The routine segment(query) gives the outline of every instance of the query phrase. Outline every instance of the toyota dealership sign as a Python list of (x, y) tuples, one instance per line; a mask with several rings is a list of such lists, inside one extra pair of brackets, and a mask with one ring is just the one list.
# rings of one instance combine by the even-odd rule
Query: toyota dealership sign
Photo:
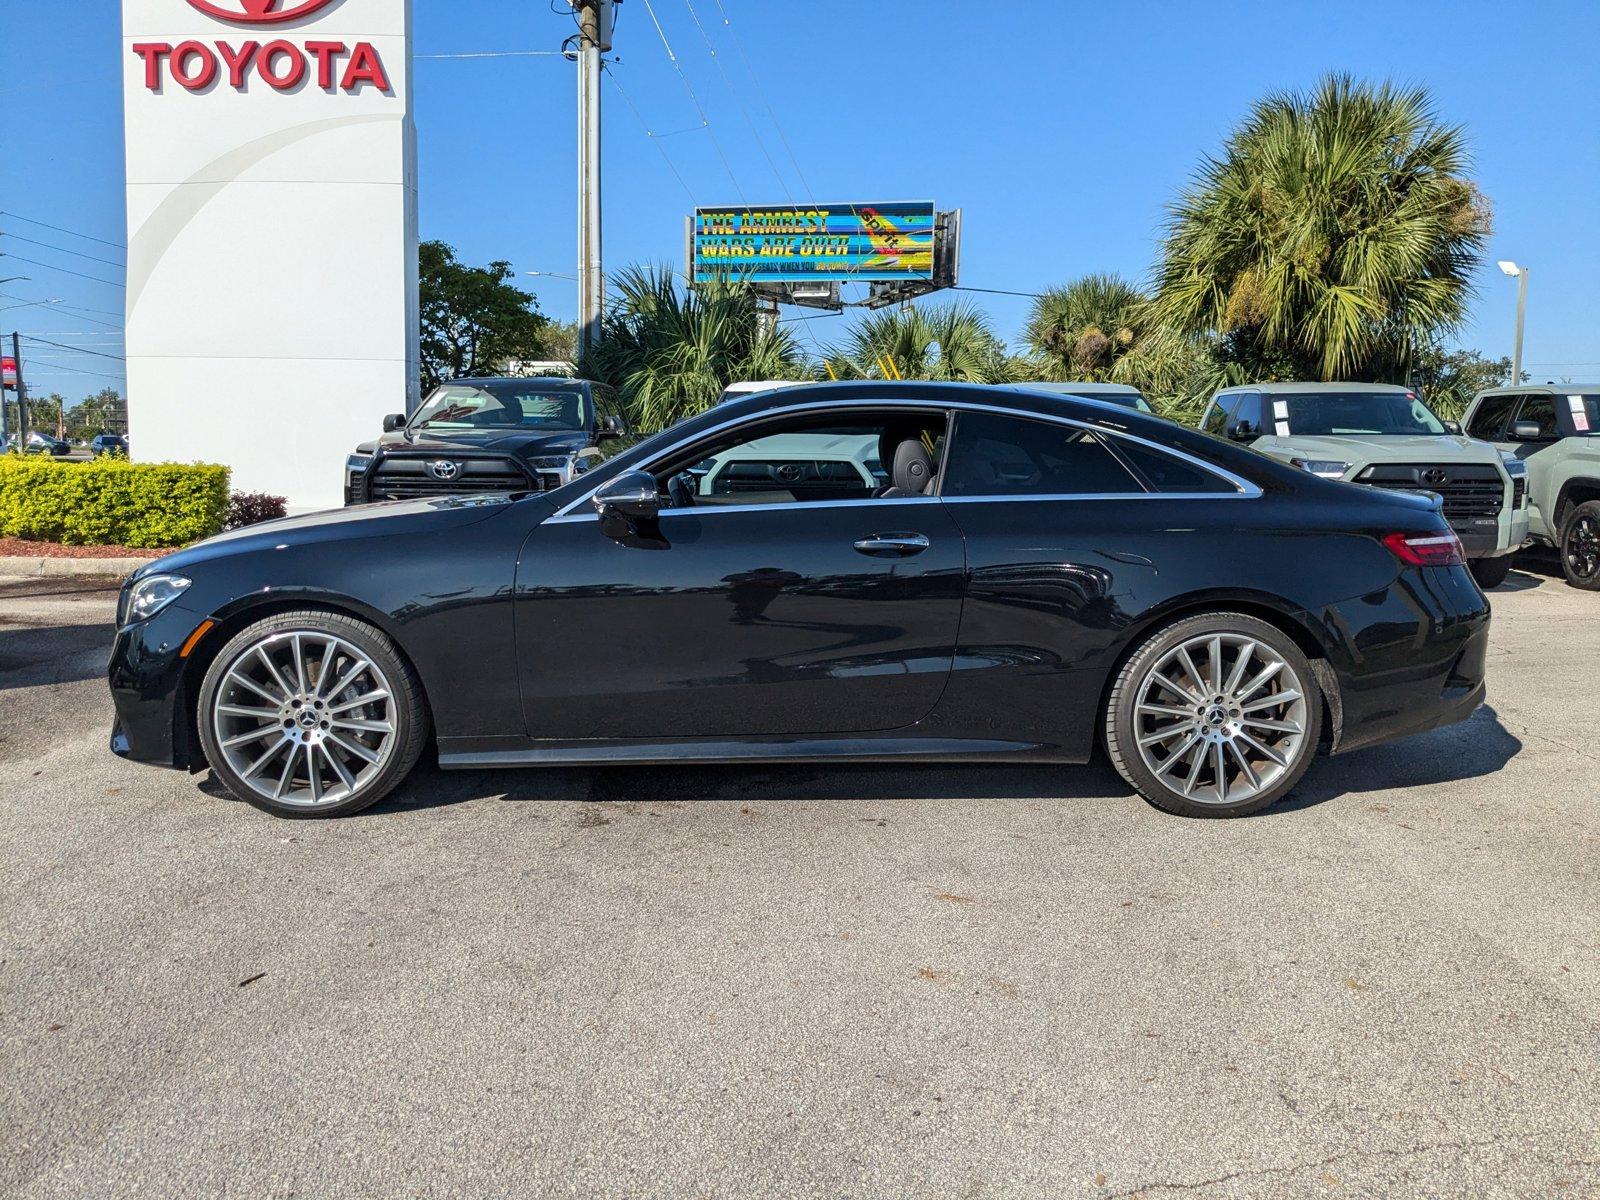
[(130, 411), (140, 457), (226, 462), (239, 489), (285, 494), (296, 509), (339, 504), (347, 448), (376, 433), (385, 414), (404, 409), (416, 390), (416, 213), (415, 134), (410, 105), (410, 0), (123, 0), (123, 48), (128, 227), (127, 346)]

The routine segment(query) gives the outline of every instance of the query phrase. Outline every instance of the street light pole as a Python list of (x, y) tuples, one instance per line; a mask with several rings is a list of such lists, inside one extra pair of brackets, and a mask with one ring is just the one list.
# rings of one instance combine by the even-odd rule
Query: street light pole
[(1529, 269), (1509, 260), (1501, 260), (1497, 264), (1504, 274), (1518, 278), (1517, 305), (1512, 368), (1510, 382), (1513, 387), (1522, 383), (1522, 355)]

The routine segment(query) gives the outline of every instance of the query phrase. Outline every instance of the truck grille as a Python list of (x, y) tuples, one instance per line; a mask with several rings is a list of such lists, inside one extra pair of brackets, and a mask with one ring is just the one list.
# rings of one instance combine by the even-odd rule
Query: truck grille
[[(373, 463), (358, 490), (365, 493), (363, 499), (373, 501), (431, 497), (485, 492), (542, 491), (558, 485), (559, 477), (554, 473), (543, 473), (526, 469), (511, 458), (450, 456), (432, 454), (425, 456), (383, 455)], [(437, 464), (451, 464), (456, 469), (452, 477), (440, 478), (441, 472), (433, 469)], [(446, 466), (441, 473), (450, 474)]]
[(1448, 521), (1498, 517), (1505, 503), (1504, 480), (1496, 468), (1487, 464), (1384, 464), (1370, 467), (1357, 476), (1356, 481), (1378, 487), (1415, 492), (1433, 492), (1442, 498), (1443, 514)]

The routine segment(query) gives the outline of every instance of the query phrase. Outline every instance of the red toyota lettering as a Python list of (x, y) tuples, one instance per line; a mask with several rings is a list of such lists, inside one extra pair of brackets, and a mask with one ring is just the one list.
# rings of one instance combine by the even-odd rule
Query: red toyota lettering
[(217, 42), (218, 53), (228, 68), (230, 86), (236, 89), (243, 89), (247, 72), (252, 61), (261, 47), (257, 41), (245, 41), (236, 50), (225, 42)]
[(375, 49), (370, 43), (362, 42), (357, 44), (352, 52), (340, 85), (345, 92), (353, 91), (361, 83), (371, 83), (385, 93), (390, 90), (390, 85), (380, 59)]

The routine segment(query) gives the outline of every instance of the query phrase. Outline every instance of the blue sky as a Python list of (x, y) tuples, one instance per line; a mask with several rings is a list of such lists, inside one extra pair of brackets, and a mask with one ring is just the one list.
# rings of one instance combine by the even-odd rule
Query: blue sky
[[(606, 259), (609, 268), (640, 260), (682, 262), (683, 218), (693, 202), (930, 199), (964, 209), (963, 285), (1028, 292), (1095, 270), (1143, 278), (1152, 260), (1166, 203), (1257, 97), (1272, 89), (1308, 87), (1330, 69), (1428, 86), (1444, 118), (1466, 126), (1481, 187), (1495, 206), (1495, 232), (1463, 343), (1496, 355), (1510, 352), (1516, 286), (1492, 265), (1505, 256), (1532, 266), (1525, 361), (1535, 378), (1600, 378), (1600, 19), (1591, 0), (1539, 0), (1518, 4), (1368, 0), (997, 6), (960, 0), (870, 5), (839, 0), (648, 0), (710, 122), (707, 130), (664, 49), (645, 0), (625, 0), (620, 12), (614, 76), (604, 89)], [(574, 271), (574, 83), (571, 66), (557, 56), (419, 60), (415, 67), (423, 236), (449, 240), (467, 261), (507, 258), (521, 270)], [(118, 4), (113, 0), (0, 2), (0, 210), (120, 243), (123, 239)], [(117, 288), (15, 260), (19, 257), (117, 280), (119, 268), (11, 239), (22, 236), (115, 261), (118, 249), (0, 216), (0, 276), (31, 274), (32, 281), (0, 285), (0, 324), (75, 347), (35, 347), (32, 390), (77, 396), (120, 380)], [(553, 50), (572, 28), (545, 0), (415, 0), (417, 54)], [(570, 318), (575, 294), (568, 280), (526, 279), (549, 314)], [(1011, 340), (1026, 315), (1026, 298), (975, 294)], [(805, 321), (794, 328), (825, 345), (849, 317)], [(1021, 17), (1015, 45), (1003, 45), (1006, 17)], [(16, 299), (64, 301), (5, 311)], [(719, 54), (711, 59), (695, 15)]]

